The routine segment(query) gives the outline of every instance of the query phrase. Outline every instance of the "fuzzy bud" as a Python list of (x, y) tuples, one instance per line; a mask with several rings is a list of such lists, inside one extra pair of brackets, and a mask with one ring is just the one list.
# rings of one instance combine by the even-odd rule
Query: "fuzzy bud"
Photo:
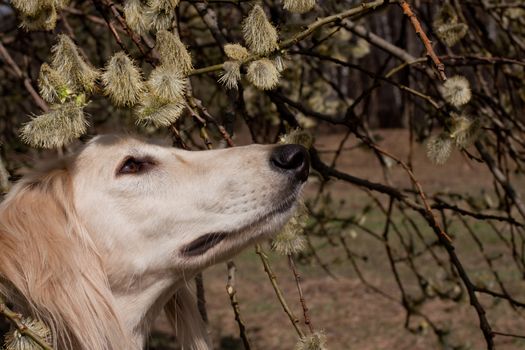
[(434, 30), (437, 36), (446, 46), (451, 47), (457, 43), (467, 34), (468, 30), (468, 25), (461, 23), (452, 23), (450, 24), (444, 24), (440, 26), (435, 28)]
[(450, 122), (451, 123), (450, 128), (450, 136), (453, 140), (456, 147), (460, 148), (464, 148), (468, 146), (474, 142), (477, 138), (481, 130), (481, 123), (479, 118), (473, 120), (467, 116), (461, 115), (453, 115)]
[(150, 27), (156, 30), (156, 31), (167, 30), (171, 28), (175, 12), (175, 3), (179, 4), (178, 1), (170, 0), (150, 0), (148, 9), (145, 13), (146, 17), (146, 23), (149, 23)]
[(171, 67), (166, 67), (161, 65), (152, 71), (148, 80), (148, 85), (150, 93), (162, 104), (165, 104), (182, 101), (187, 85), (187, 80), (182, 76), (180, 72)]
[(248, 57), (249, 57), (249, 53), (247, 49), (241, 45), (239, 44), (226, 44), (224, 47), (224, 51), (225, 53), (228, 57), (229, 58), (233, 60), (242, 61)]
[(436, 137), (431, 137), (428, 141), (426, 145), (428, 158), (435, 164), (440, 165), (444, 164), (450, 156), (452, 151), (453, 141), (451, 137), (446, 133), (442, 133)]
[(56, 105), (48, 112), (40, 116), (34, 118), (23, 126), (21, 130), (21, 136), (23, 141), (35, 147), (50, 148), (57, 148), (69, 143), (74, 139), (82, 135), (86, 132), (87, 124), (81, 105), (78, 101), (72, 101), (64, 104)]
[(149, 25), (147, 16), (145, 15), (146, 9), (140, 0), (126, 0), (124, 7), (124, 13), (126, 22), (133, 31), (139, 35), (142, 35), (147, 32)]
[(464, 37), (468, 31), (468, 27), (466, 24), (458, 22), (458, 17), (453, 6), (449, 2), (445, 2), (442, 6), (435, 19), (434, 18), (433, 27), (434, 31), (438, 38), (448, 47), (452, 47)]
[(105, 71), (102, 75), (102, 79), (105, 94), (109, 96), (112, 102), (117, 106), (125, 107), (135, 105), (139, 100), (141, 95), (144, 91), (144, 86), (141, 74), (139, 70), (131, 59), (123, 52), (118, 52), (109, 61), (106, 67)]
[(434, 20), (433, 25), (434, 27), (438, 27), (444, 24), (451, 23), (457, 23), (458, 21), (458, 17), (454, 8), (448, 1), (444, 2), (436, 16)]
[(61, 74), (68, 79), (71, 84), (76, 88), (81, 89), (87, 92), (93, 92), (96, 86), (96, 79), (100, 76), (100, 72), (84, 61), (74, 43), (68, 36), (62, 34), (58, 36), (58, 42), (52, 49), (53, 56), (51, 65)]
[(171, 125), (179, 119), (185, 107), (184, 102), (182, 101), (171, 103), (163, 103), (151, 94), (147, 94), (137, 110), (136, 117), (137, 124), (147, 125), (150, 124), (156, 127), (166, 127)]
[(469, 102), (472, 96), (469, 83), (467, 79), (462, 76), (456, 75), (446, 80), (440, 90), (442, 94), (444, 99), (450, 104), (456, 107), (463, 105)]
[(295, 346), (295, 350), (326, 350), (326, 336), (321, 332), (317, 331), (312, 334), (302, 337)]
[(228, 89), (235, 89), (238, 87), (238, 83), (241, 79), (241, 74), (240, 69), (241, 65), (239, 61), (226, 61), (223, 65), (223, 72), (221, 72), (221, 76), (218, 80), (218, 82), (224, 85)]
[(157, 33), (156, 40), (156, 47), (160, 55), (161, 63), (166, 66), (171, 66), (185, 76), (193, 70), (192, 59), (185, 45), (181, 41), (178, 35), (164, 30), (162, 30)]
[(284, 144), (298, 144), (308, 149), (310, 149), (313, 144), (314, 140), (312, 134), (304, 130), (297, 128), (279, 137), (279, 143)]
[(247, 78), (253, 85), (262, 90), (269, 90), (273, 89), (278, 86), (280, 75), (274, 63), (270, 59), (264, 58), (250, 63), (248, 67)]
[(46, 31), (53, 30), (55, 27), (57, 22), (58, 16), (57, 12), (54, 6), (49, 6), (51, 7), (46, 7), (40, 10), (33, 15), (28, 15), (22, 14), (20, 17), (20, 27), (21, 27), (28, 31), (35, 31), (42, 30)]
[[(30, 337), (25, 335), (21, 333), (15, 329), (6, 334), (3, 349), (8, 350), (24, 350), (41, 349), (41, 346)], [(23, 325), (25, 326), (37, 335), (40, 339), (44, 340), (48, 344), (52, 344), (52, 337), (50, 329), (41, 321), (30, 318), (26, 318), (22, 320)]]
[(281, 55), (277, 55), (274, 59), (274, 63), (279, 73), (283, 72), (286, 68), (286, 66), (283, 58)]
[(307, 218), (306, 207), (301, 206), (282, 229), (275, 237), (272, 243), (272, 248), (278, 253), (282, 255), (294, 255), (304, 250), (306, 246), (306, 241), (304, 235), (304, 230), (303, 225)]
[(284, 9), (288, 10), (288, 11), (301, 14), (309, 11), (314, 8), (316, 4), (316, 0), (284, 0)]
[(70, 94), (71, 92), (68, 86), (66, 79), (54, 69), (46, 63), (43, 63), (41, 66), (40, 72), (38, 80), (39, 91), (44, 100), (50, 103), (63, 103)]
[(145, 12), (145, 22), (148, 23), (149, 27), (154, 29), (156, 31), (167, 30), (171, 28), (172, 26), (175, 13), (175, 7), (179, 4), (180, 0), (149, 0), (149, 5)]
[(26, 16), (35, 16), (38, 11), (42, 9), (43, 2), (40, 0), (11, 0), (11, 5), (16, 9), (22, 14)]
[(149, 0), (149, 5), (154, 8), (161, 9), (170, 10), (174, 10), (176, 6), (180, 3), (180, 0)]
[(252, 52), (259, 54), (266, 54), (278, 49), (278, 36), (277, 31), (273, 25), (269, 22), (263, 9), (260, 5), (255, 5), (250, 12), (243, 24), (243, 33), (245, 41)]

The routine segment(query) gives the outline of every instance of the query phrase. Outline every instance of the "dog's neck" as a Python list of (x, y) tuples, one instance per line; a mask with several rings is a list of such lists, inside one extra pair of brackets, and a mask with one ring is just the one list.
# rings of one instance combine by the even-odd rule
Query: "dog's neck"
[(131, 331), (134, 337), (140, 337), (140, 345), (148, 333), (151, 324), (161, 311), (163, 307), (178, 288), (177, 283), (170, 278), (165, 278), (145, 285), (139, 281), (140, 287), (130, 289), (126, 291), (114, 291), (115, 301), (117, 310), (126, 329)]
[(166, 304), (175, 294), (177, 290), (184, 286), (184, 279), (171, 276), (162, 276), (148, 275), (150, 276), (131, 277), (129, 285), (124, 289), (112, 289), (115, 299), (116, 308), (126, 330), (130, 332), (135, 339), (136, 344), (144, 344), (150, 330), (151, 325), (160, 313)]
[(125, 329), (129, 332), (140, 349), (144, 346), (154, 321), (164, 309), (170, 322), (175, 329), (179, 342), (191, 341), (196, 343), (190, 348), (199, 349), (208, 349), (207, 333), (197, 308), (197, 304), (189, 287), (192, 280), (197, 271), (186, 272), (182, 275), (171, 271), (144, 274), (140, 277), (130, 276), (129, 283), (126, 288), (112, 289), (115, 299), (115, 306)]

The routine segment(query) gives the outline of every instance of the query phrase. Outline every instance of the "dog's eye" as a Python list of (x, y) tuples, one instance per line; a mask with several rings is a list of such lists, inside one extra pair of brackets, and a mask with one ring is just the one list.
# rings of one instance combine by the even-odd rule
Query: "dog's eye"
[(128, 157), (123, 163), (120, 168), (118, 172), (119, 176), (121, 174), (134, 174), (142, 172), (150, 167), (154, 164), (151, 160), (145, 159), (139, 159), (132, 157)]

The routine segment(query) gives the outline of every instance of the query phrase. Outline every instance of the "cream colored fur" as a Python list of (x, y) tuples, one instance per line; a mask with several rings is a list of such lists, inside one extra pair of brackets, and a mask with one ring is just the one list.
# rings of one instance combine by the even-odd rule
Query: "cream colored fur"
[[(185, 349), (202, 350), (210, 348), (207, 332), (198, 312), (192, 292), (187, 287), (196, 273), (209, 265), (227, 259), (244, 247), (274, 232), (288, 220), (301, 187), (270, 167), (269, 156), (273, 146), (252, 146), (213, 151), (191, 152), (146, 143), (130, 137), (104, 136), (96, 138), (77, 154), (40, 172), (25, 178), (14, 187), (0, 206), (0, 292), (24, 314), (40, 318), (52, 328), (55, 349), (104, 350), (142, 349), (151, 325), (163, 308)], [(186, 256), (180, 252), (187, 244), (210, 232), (226, 232), (228, 237), (200, 256)], [(123, 159), (130, 156), (151, 159), (154, 165), (144, 173), (117, 175)]]

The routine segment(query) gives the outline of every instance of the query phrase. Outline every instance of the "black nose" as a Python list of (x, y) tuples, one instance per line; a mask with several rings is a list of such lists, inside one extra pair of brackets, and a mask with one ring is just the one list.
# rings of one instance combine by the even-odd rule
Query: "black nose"
[(293, 176), (298, 180), (303, 182), (307, 180), (309, 172), (309, 161), (307, 149), (299, 145), (289, 144), (291, 145), (284, 145), (275, 147), (270, 156), (270, 161), (273, 167), (280, 171), (288, 173)]

